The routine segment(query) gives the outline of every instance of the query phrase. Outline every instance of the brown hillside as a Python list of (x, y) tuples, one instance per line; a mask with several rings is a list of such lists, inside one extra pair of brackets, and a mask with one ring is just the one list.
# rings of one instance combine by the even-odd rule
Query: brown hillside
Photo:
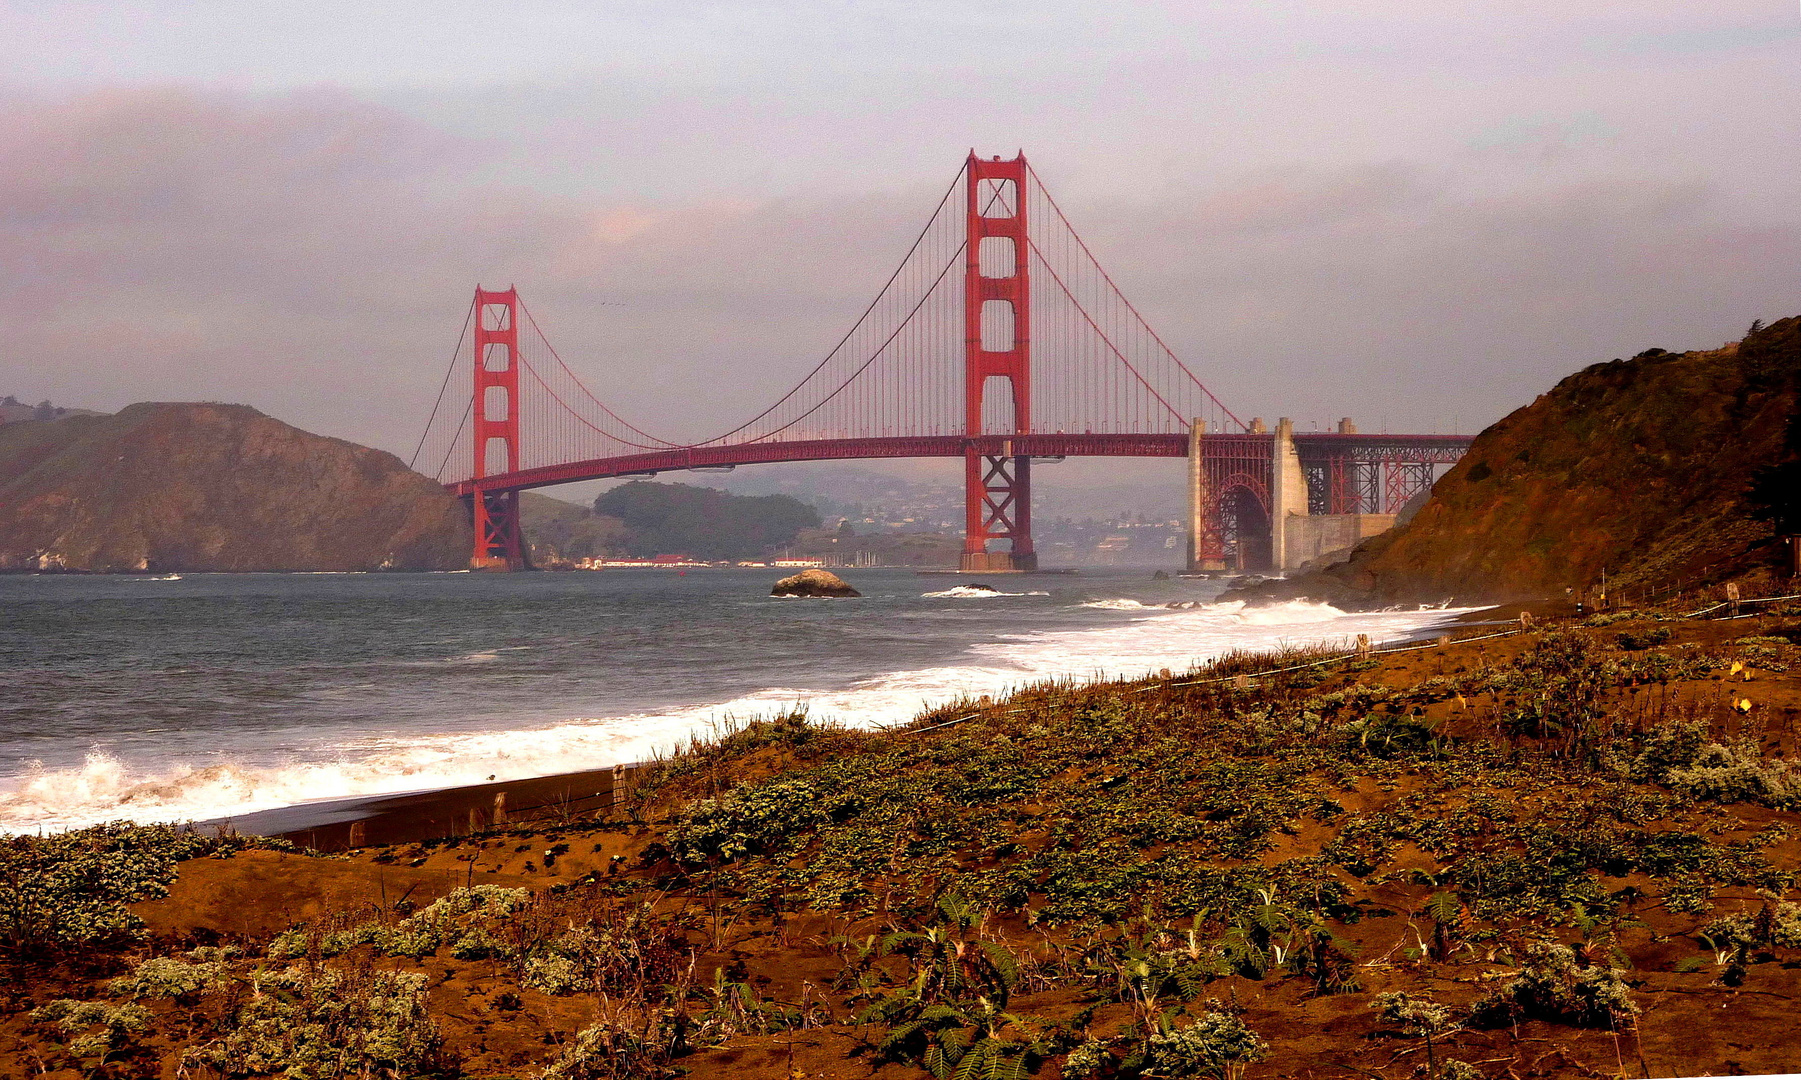
[(434, 482), (409, 470), (391, 454), (304, 432), (242, 405), (142, 402), (113, 415), (6, 424), (0, 435), (0, 570), (58, 569), (96, 571), (221, 571), (450, 569), (466, 567), (471, 540), (459, 505)]
[(1778, 551), (1772, 526), (1757, 516), (1746, 495), (1756, 473), (1783, 457), (1785, 432), (1796, 409), (1796, 372), (1801, 366), (1801, 317), (1786, 319), (1722, 349), (1670, 355), (1659, 350), (1586, 368), (1484, 431), (1461, 462), (1437, 483), (1429, 500), (1410, 523), (1360, 545), (1345, 563), (1248, 591), (1258, 597), (1308, 596), (1361, 606), (1442, 598), (1514, 600), (1552, 597), (1597, 586), (1604, 571), (1611, 587), (1636, 593), (1710, 581), (1758, 570)]

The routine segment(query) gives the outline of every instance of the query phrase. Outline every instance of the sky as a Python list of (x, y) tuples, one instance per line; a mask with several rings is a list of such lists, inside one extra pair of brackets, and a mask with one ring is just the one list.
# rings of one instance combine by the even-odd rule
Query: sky
[(1238, 415), (1292, 416), (1303, 429), (1351, 415), (1367, 430), (1475, 432), (1584, 365), (1652, 348), (1713, 348), (1761, 320), (1801, 313), (1801, 6), (1740, 0), (1561, 0), (985, 3), (267, 3), (137, 0), (130, 3), (0, 2), (0, 233), (0, 394), (110, 410), (138, 400), (240, 401), (305, 428), (409, 455), (434, 399), (474, 285), (517, 285), (564, 358), (621, 414), (665, 438), (700, 439), (753, 415), (815, 365), (882, 284), (968, 153), (1026, 153), (1114, 279), (1170, 345)]

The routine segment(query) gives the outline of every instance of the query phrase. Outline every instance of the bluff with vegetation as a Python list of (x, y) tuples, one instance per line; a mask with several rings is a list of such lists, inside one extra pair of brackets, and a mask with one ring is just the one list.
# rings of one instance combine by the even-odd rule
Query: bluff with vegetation
[(1636, 595), (1767, 573), (1781, 556), (1779, 532), (1801, 530), (1801, 419), (1797, 419), (1797, 376), (1801, 369), (1801, 316), (1754, 329), (1743, 341), (1714, 350), (1674, 354), (1658, 349), (1584, 369), (1481, 433), (1463, 460), (1436, 484), (1430, 498), (1410, 522), (1359, 546), (1345, 563), (1245, 592), (1252, 597), (1307, 596), (1358, 606), (1444, 598), (1518, 600), (1565, 596), (1600, 586), (1604, 572), (1611, 591)]
[(821, 525), (817, 510), (787, 495), (740, 496), (713, 489), (686, 485), (633, 481), (606, 492), (594, 502), (595, 514), (618, 519), (627, 530), (623, 546), (635, 557), (677, 552), (704, 559), (752, 558), (793, 540), (800, 530)]
[(0, 569), (95, 571), (315, 571), (456, 569), (466, 567), (471, 540), (466, 517), (456, 500), (430, 479), (413, 472), (391, 454), (299, 430), (243, 405), (143, 402), (109, 416), (77, 416), (0, 425)]

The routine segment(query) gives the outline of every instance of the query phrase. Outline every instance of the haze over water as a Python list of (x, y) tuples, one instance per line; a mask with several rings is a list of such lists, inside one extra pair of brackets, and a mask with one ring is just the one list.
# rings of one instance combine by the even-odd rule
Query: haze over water
[(1221, 586), (1207, 581), (1152, 581), (1145, 570), (992, 579), (1004, 595), (970, 596), (964, 579), (879, 570), (846, 572), (866, 595), (857, 601), (778, 600), (766, 596), (774, 570), (701, 570), (501, 575), (197, 575), (182, 577), (0, 577), (0, 829), (29, 831), (124, 818), (141, 821), (202, 819), (327, 798), (422, 789), (595, 768), (645, 757), (727, 717), (749, 718), (803, 703), (812, 714), (862, 726), (898, 723), (961, 695), (996, 694), (1040, 678), (1178, 670), (1235, 648), (1408, 635), (1456, 613), (1434, 610), (1351, 615), (1308, 602), (1244, 611), (1235, 603), (1168, 611), (1169, 601), (1211, 601)]

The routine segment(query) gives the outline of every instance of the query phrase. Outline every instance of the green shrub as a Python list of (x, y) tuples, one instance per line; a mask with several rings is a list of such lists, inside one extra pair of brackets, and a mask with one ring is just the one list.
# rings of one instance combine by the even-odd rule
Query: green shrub
[(1801, 803), (1801, 763), (1764, 756), (1755, 742), (1746, 739), (1722, 743), (1711, 740), (1706, 724), (1696, 721), (1677, 721), (1657, 726), (1646, 735), (1638, 755), (1626, 766), (1626, 773), (1636, 780), (1663, 784), (1692, 799), (1720, 802), (1749, 801), (1777, 808), (1789, 808)]
[(1642, 651), (1666, 644), (1673, 636), (1673, 632), (1668, 626), (1659, 626), (1641, 632), (1625, 631), (1616, 635), (1616, 642), (1621, 649), (1629, 651)]
[(1354, 751), (1360, 751), (1381, 759), (1390, 759), (1433, 751), (1438, 745), (1434, 726), (1425, 720), (1407, 715), (1377, 714), (1345, 725), (1342, 730), (1346, 746)]
[(1116, 1075), (1119, 1061), (1109, 1048), (1109, 1044), (1098, 1040), (1089, 1039), (1078, 1046), (1068, 1054), (1062, 1065), (1060, 1074), (1063, 1080), (1098, 1080)]
[(560, 952), (546, 955), (531, 956), (523, 963), (522, 982), (527, 986), (553, 996), (568, 995), (591, 984), (591, 980), (575, 958)]
[(1449, 1007), (1426, 998), (1401, 992), (1388, 992), (1378, 996), (1371, 1004), (1384, 1021), (1397, 1025), (1406, 1036), (1425, 1039), (1427, 1054), (1427, 1071), (1429, 1076), (1439, 1075), (1434, 1038), (1455, 1031), (1458, 1026)]
[(1618, 970), (1603, 962), (1581, 963), (1573, 949), (1553, 942), (1541, 941), (1528, 946), (1524, 962), (1513, 979), (1494, 994), (1477, 1003), (1473, 1010), (1473, 1019), (1483, 1024), (1496, 1024), (1522, 1018), (1545, 1020), (1587, 1027), (1611, 1027), (1619, 1020), (1640, 1012)]
[(1794, 762), (1764, 757), (1754, 742), (1736, 741), (1727, 744), (1709, 743), (1702, 746), (1692, 762), (1682, 767), (1669, 769), (1662, 781), (1676, 791), (1696, 799), (1720, 802), (1748, 801), (1778, 808), (1792, 807), (1801, 802), (1801, 767)]
[(1593, 641), (1579, 634), (1550, 634), (1540, 638), (1535, 647), (1518, 661), (1522, 698), (1503, 713), (1503, 727), (1513, 735), (1544, 739), (1562, 739), (1570, 750), (1586, 749), (1594, 738), (1596, 722), (1605, 714), (1603, 696), (1613, 683), (1615, 672), (1597, 659)]
[(1703, 747), (1712, 742), (1706, 724), (1695, 721), (1672, 721), (1654, 727), (1645, 735), (1638, 754), (1627, 767), (1627, 773), (1633, 780), (1663, 784), (1672, 769), (1691, 765), (1697, 760)]
[(372, 945), (378, 952), (418, 958), (449, 945), (453, 956), (463, 959), (477, 959), (497, 954), (499, 944), (489, 933), (489, 927), (499, 920), (522, 909), (532, 898), (531, 891), (485, 884), (469, 888), (458, 888), (397, 924), (364, 923), (337, 930), (298, 926), (275, 936), (264, 951), (272, 959), (297, 959), (315, 952), (322, 957), (334, 957), (360, 945)]
[(192, 997), (225, 984), (230, 980), (230, 965), (220, 961), (204, 962), (193, 964), (170, 958), (152, 958), (138, 965), (131, 975), (114, 979), (108, 988), (113, 995), (137, 998), (171, 998)]
[(828, 793), (804, 779), (790, 779), (755, 784), (718, 798), (701, 800), (689, 808), (682, 821), (668, 832), (669, 847), (678, 860), (692, 864), (704, 864), (710, 861), (728, 862), (769, 849), (791, 835), (816, 827), (830, 819), (823, 798)]
[(1605, 627), (1619, 622), (1639, 619), (1644, 617), (1641, 613), (1632, 611), (1620, 611), (1616, 612), (1604, 612), (1593, 615), (1584, 620), (1581, 625), (1588, 627)]
[(1232, 1080), (1243, 1073), (1245, 1067), (1267, 1056), (1268, 1045), (1251, 1029), (1236, 1017), (1224, 1012), (1209, 1010), (1189, 1027), (1158, 1032), (1145, 1040), (1141, 1054), (1136, 1061), (1128, 1059), (1128, 1067), (1136, 1065), (1137, 1075), (1161, 1078), (1212, 1077), (1218, 1080)]
[(143, 924), (125, 905), (165, 895), (178, 861), (210, 853), (225, 853), (257, 846), (293, 847), (285, 842), (237, 837), (206, 837), (173, 825), (138, 826), (122, 821), (59, 834), (0, 838), (0, 956), (38, 956), (80, 948), (116, 946), (138, 938)]
[(278, 1076), (291, 1080), (335, 1080), (345, 1078), (452, 1076), (455, 1062), (444, 1052), (442, 1036), (425, 1010), (426, 975), (358, 969), (343, 971), (327, 968), (292, 967), (259, 975), (254, 994), (221, 1021), (222, 1036), (188, 1052), (186, 1064), (210, 1066), (230, 1078)]
[(1398, 1025), (1405, 1034), (1415, 1037), (1438, 1036), (1455, 1028), (1451, 1008), (1430, 999), (1401, 992), (1388, 992), (1378, 996), (1371, 1005), (1385, 1021)]
[(652, 1010), (637, 1016), (604, 1018), (580, 1031), (559, 1057), (539, 1074), (541, 1080), (668, 1080), (683, 1073), (669, 1064), (683, 1044), (679, 1021), (665, 1012)]
[(1783, 901), (1774, 903), (1766, 902), (1759, 911), (1720, 917), (1709, 922), (1698, 935), (1713, 948), (1720, 950), (1741, 945), (1801, 949), (1801, 904)]
[(116, 1004), (104, 1002), (84, 1002), (64, 999), (53, 1001), (31, 1012), (32, 1020), (58, 1026), (69, 1039), (65, 1048), (70, 1055), (80, 1058), (102, 1057), (131, 1045), (136, 1036), (149, 1028), (152, 1018), (149, 1010), (134, 1004)]

